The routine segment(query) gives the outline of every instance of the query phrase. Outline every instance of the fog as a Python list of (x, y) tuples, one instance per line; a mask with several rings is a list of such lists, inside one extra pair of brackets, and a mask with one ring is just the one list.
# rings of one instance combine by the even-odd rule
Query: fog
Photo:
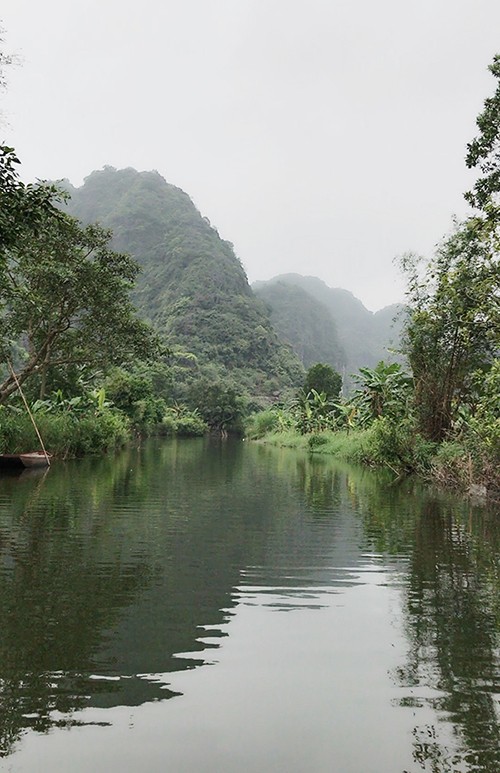
[(77, 186), (93, 170), (104, 165), (158, 170), (167, 180), (185, 190), (226, 240), (232, 241), (251, 281), (291, 271), (318, 276), (330, 285), (348, 288), (372, 310), (402, 299), (404, 282), (393, 259), (408, 250), (430, 256), (434, 246), (451, 228), (453, 213), (461, 217), (468, 211), (462, 195), (474, 179), (463, 163), (467, 144), (475, 134), (475, 118), (495, 84), (487, 68), (499, 46), (500, 4), (497, 0), (405, 0), (196, 0), (142, 0), (141, 4), (127, 0), (44, 0), (4, 0), (0, 14), (4, 53), (17, 55), (18, 64), (7, 71), (8, 86), (2, 95), (2, 139), (17, 148), (24, 180), (69, 178)]

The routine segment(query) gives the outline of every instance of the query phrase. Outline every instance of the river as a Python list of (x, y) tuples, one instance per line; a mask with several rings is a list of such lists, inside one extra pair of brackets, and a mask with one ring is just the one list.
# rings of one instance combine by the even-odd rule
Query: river
[(343, 465), (329, 459), (244, 442), (205, 440), (149, 441), (111, 457), (55, 463), (51, 469), (0, 478), (0, 769), (13, 773), (338, 773), (497, 773), (500, 769), (500, 520), (498, 511), (433, 490), (411, 480), (395, 483), (392, 476)]

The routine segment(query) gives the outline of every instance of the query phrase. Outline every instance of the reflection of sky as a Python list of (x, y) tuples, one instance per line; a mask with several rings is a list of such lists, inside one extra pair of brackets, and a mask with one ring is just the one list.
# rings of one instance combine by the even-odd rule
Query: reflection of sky
[[(388, 676), (397, 666), (405, 645), (397, 621), (401, 613), (399, 592), (391, 587), (386, 576), (379, 572), (376, 584), (363, 583), (332, 593), (317, 592), (318, 609), (296, 608), (283, 615), (266, 604), (238, 604), (229, 622), (222, 628), (226, 633), (210, 667), (160, 675), (182, 698), (164, 703), (149, 703), (135, 709), (89, 710), (77, 715), (94, 722), (107, 718), (113, 720), (110, 729), (92, 728), (57, 734), (51, 741), (45, 737), (28, 737), (20, 753), (12, 758), (12, 773), (16, 773), (41, 758), (50, 766), (70, 764), (75, 772), (119, 770), (128, 773), (144, 767), (149, 771), (216, 771), (226, 773), (241, 770), (250, 773), (296, 773), (341, 771), (345, 773), (402, 773), (403, 769), (415, 773), (412, 743), (416, 709), (393, 708), (405, 693)], [(431, 726), (436, 717), (429, 707), (418, 709), (420, 726)]]

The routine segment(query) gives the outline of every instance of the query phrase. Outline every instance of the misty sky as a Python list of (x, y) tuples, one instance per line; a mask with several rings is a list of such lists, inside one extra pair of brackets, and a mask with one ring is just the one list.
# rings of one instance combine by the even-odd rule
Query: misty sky
[(158, 170), (168, 181), (184, 189), (225, 239), (232, 241), (251, 281), (290, 271), (319, 276), (329, 285), (350, 289), (372, 310), (403, 298), (403, 283), (393, 258), (408, 250), (430, 255), (434, 246), (451, 228), (452, 216), (468, 212), (462, 195), (474, 179), (463, 163), (467, 143), (476, 133), (475, 118), (496, 84), (486, 68), (500, 47), (500, 0), (141, 0), (3, 0), (0, 9), (4, 52), (17, 54), (21, 64), (8, 70), (8, 89), (1, 96), (4, 122), (0, 138), (17, 148), (25, 180), (69, 178), (77, 186), (93, 170), (106, 165)]

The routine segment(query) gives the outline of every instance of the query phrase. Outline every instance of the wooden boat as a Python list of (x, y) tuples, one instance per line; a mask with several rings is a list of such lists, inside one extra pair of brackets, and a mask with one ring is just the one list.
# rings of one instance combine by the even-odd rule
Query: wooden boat
[(34, 452), (30, 452), (18, 454), (0, 454), (0, 467), (22, 467), (26, 468), (41, 467), (45, 467), (50, 465), (51, 454), (46, 454), (42, 451), (36, 451)]

